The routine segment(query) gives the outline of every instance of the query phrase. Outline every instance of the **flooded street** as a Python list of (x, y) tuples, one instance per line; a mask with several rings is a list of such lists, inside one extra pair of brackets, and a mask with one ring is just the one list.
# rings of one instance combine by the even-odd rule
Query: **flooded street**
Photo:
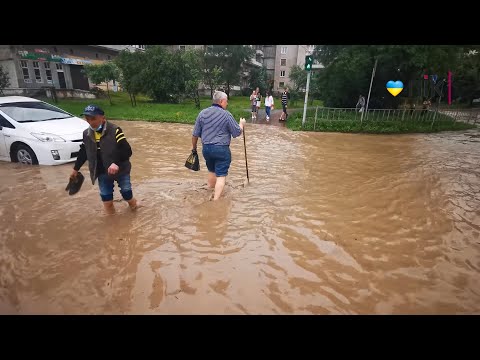
[[(246, 184), (245, 158), (242, 137), (232, 140), (232, 161), (224, 197), (218, 202), (207, 201), (212, 191), (206, 188), (207, 168), (200, 153), (201, 171), (191, 172), (183, 166), (191, 148), (192, 125), (115, 121), (124, 131), (133, 149), (132, 166), (132, 190), (143, 206), (133, 213), (123, 201), (115, 202), (116, 216), (104, 216), (97, 185), (90, 185), (87, 163), (80, 170), (87, 177), (80, 192), (72, 197), (64, 190), (73, 165), (28, 167), (4, 162), (0, 164), (0, 314), (480, 314), (480, 139), (477, 131), (423, 135), (403, 135), (389, 136), (292, 132), (282, 127), (246, 124), (246, 137), (250, 184)], [(116, 187), (114, 199), (122, 199)]]

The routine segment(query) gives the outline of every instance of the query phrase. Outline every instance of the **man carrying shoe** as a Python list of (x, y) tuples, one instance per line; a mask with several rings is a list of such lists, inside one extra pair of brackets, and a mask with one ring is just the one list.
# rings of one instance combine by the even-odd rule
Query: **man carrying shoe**
[(83, 139), (77, 159), (75, 163), (71, 178), (75, 178), (82, 165), (88, 160), (89, 164), (89, 168), (92, 185), (98, 179), (100, 194), (105, 210), (109, 214), (113, 214), (115, 210), (113, 202), (114, 182), (116, 181), (121, 190), (120, 191), (123, 198), (129, 205), (132, 210), (137, 209), (137, 202), (133, 195), (130, 179), (131, 165), (129, 159), (132, 155), (132, 151), (121, 128), (118, 126), (106, 120), (103, 110), (97, 106), (93, 105), (89, 105), (84, 110), (83, 115), (90, 126), (83, 132)]

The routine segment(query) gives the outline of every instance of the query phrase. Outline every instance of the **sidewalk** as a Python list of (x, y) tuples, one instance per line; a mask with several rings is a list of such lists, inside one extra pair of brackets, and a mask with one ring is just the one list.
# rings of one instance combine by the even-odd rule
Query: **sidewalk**
[[(269, 125), (276, 126), (285, 127), (285, 121), (279, 121), (279, 119), (282, 113), (282, 109), (274, 109), (271, 113), (270, 118), (268, 122), (266, 120), (266, 114), (265, 109), (260, 109), (258, 113), (257, 119), (253, 122), (255, 124)], [(250, 117), (246, 119), (248, 123), (252, 123), (252, 119), (251, 116)], [(291, 115), (289, 111), (289, 116)]]

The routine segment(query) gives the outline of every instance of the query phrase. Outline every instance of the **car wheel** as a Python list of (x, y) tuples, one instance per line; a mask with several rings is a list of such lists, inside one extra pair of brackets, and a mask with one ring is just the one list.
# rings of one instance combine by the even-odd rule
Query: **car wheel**
[(15, 148), (13, 152), (12, 161), (17, 162), (28, 165), (38, 165), (38, 161), (36, 156), (33, 150), (28, 146), (24, 144), (20, 144), (15, 147)]

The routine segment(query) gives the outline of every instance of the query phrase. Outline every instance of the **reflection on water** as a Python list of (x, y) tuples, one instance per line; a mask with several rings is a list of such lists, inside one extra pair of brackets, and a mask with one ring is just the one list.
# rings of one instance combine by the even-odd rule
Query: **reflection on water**
[(118, 201), (116, 216), (104, 216), (97, 187), (86, 181), (78, 194), (70, 196), (64, 191), (72, 165), (53, 167), (29, 167), (0, 162), (0, 313), (44, 314), (329, 314), (480, 313), (480, 248), (479, 139), (473, 136), (476, 132), (389, 136), (292, 132), (276, 126), (247, 125), (247, 144), (250, 184), (246, 184), (245, 162), (241, 137), (232, 141), (233, 160), (224, 198), (217, 202), (208, 201), (211, 192), (206, 185), (207, 170), (202, 157), (201, 172), (191, 172), (182, 166), (190, 151), (192, 125), (118, 122), (125, 131), (134, 150), (132, 180), (134, 193), (144, 206), (132, 214), (125, 202)]

